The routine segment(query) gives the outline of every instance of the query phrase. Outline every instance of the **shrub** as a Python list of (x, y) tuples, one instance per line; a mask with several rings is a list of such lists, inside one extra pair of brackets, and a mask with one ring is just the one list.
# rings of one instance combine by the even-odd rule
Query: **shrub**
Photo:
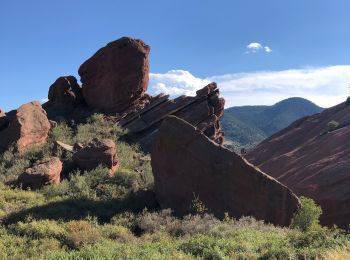
[(99, 231), (96, 226), (96, 224), (94, 221), (86, 220), (80, 220), (78, 221), (72, 221), (67, 224), (67, 241), (69, 245), (73, 248), (79, 249), (80, 248), (84, 246), (94, 244), (99, 240), (101, 235)]
[(21, 222), (21, 221), (15, 224), (13, 224), (9, 226), (9, 230), (13, 233), (17, 235), (26, 236), (28, 236), (34, 239), (45, 238), (52, 238), (61, 239), (63, 238), (65, 234), (65, 230), (62, 224), (55, 221), (49, 220), (33, 220), (29, 218), (25, 222)]
[(112, 121), (108, 121), (108, 120), (104, 115), (100, 114), (94, 114), (88, 119), (86, 124), (80, 124), (77, 126), (76, 135), (74, 139), (75, 142), (86, 143), (94, 138), (103, 139), (107, 138), (116, 141), (120, 138), (119, 137), (125, 134), (125, 130), (122, 129)]
[(102, 227), (102, 231), (103, 237), (119, 242), (124, 243), (128, 242), (134, 239), (134, 237), (130, 230), (125, 227), (121, 226), (107, 224)]
[(337, 121), (333, 120), (331, 121), (327, 124), (329, 132), (330, 131), (336, 130), (339, 126), (339, 123)]
[(193, 197), (194, 197), (191, 203), (190, 208), (193, 214), (197, 214), (204, 215), (208, 210), (204, 204), (199, 198), (200, 197), (196, 196), (193, 192)]
[(303, 231), (307, 231), (316, 229), (320, 227), (319, 220), (320, 217), (322, 213), (322, 211), (321, 207), (316, 204), (312, 199), (304, 197), (300, 197), (301, 205), (300, 209), (298, 211), (294, 217), (291, 226), (293, 228), (297, 228), (302, 230)]
[(68, 126), (67, 124), (63, 123), (59, 123), (56, 127), (51, 130), (49, 136), (49, 142), (61, 141), (61, 142), (72, 145), (73, 143), (73, 129)]

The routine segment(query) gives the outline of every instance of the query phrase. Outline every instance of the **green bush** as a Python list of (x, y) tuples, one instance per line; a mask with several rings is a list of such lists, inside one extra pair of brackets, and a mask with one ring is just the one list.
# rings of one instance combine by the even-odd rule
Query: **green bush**
[(81, 220), (77, 221), (72, 221), (67, 224), (67, 238), (68, 244), (72, 247), (77, 249), (82, 247), (88, 245), (94, 244), (101, 239), (101, 235), (100, 231), (97, 226), (97, 223), (87, 220)]
[(307, 231), (314, 230), (320, 228), (319, 219), (322, 213), (322, 211), (321, 207), (316, 204), (312, 199), (304, 197), (300, 197), (301, 205), (301, 207), (296, 214), (293, 219), (293, 221), (291, 225), (292, 228), (298, 228), (302, 230), (303, 231)]
[(328, 131), (332, 131), (337, 129), (339, 127), (339, 123), (337, 121), (333, 120), (331, 121), (327, 124), (328, 130)]

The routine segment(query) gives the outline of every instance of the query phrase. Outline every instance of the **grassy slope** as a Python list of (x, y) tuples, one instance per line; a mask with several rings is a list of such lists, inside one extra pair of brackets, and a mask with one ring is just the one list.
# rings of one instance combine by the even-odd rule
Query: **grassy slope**
[(234, 107), (226, 109), (222, 121), (222, 125), (225, 135), (225, 137), (238, 143), (238, 146), (246, 147), (253, 146), (275, 133), (284, 128), (294, 121), (304, 116), (314, 114), (322, 111), (322, 109), (309, 101), (301, 98), (290, 98), (277, 103), (272, 106), (250, 106)]
[[(275, 227), (250, 218), (218, 220), (200, 210), (197, 214), (180, 219), (173, 217), (169, 210), (159, 211), (150, 190), (153, 182), (150, 163), (137, 147), (121, 141), (123, 131), (107, 121), (101, 116), (97, 115), (92, 118), (88, 124), (78, 126), (73, 129), (61, 124), (51, 133), (49, 143), (42, 149), (35, 149), (21, 156), (13, 153), (11, 149), (0, 156), (0, 259), (170, 259), (190, 259), (198, 257), (208, 259), (276, 259), (319, 258), (329, 259), (335, 257), (349, 257), (349, 236), (340, 230), (317, 227), (304, 232), (300, 230)], [(101, 167), (83, 174), (73, 167), (71, 160), (71, 155), (60, 150), (54, 149), (53, 142), (59, 140), (69, 143), (87, 141), (94, 137), (104, 137), (113, 138), (117, 143), (118, 151), (121, 167), (113, 178), (108, 178), (108, 170)], [(34, 191), (23, 190), (11, 187), (5, 184), (14, 179), (27, 167), (39, 159), (51, 155), (59, 156), (65, 164), (64, 173), (67, 178), (58, 185)]]

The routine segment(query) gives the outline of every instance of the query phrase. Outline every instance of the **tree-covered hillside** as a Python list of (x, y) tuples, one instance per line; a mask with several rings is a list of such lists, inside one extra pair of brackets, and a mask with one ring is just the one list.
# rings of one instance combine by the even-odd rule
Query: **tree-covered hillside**
[(222, 126), (226, 139), (228, 139), (228, 144), (237, 148), (244, 147), (252, 147), (273, 134), (286, 127), (291, 123), (299, 118), (321, 112), (324, 109), (307, 100), (302, 98), (294, 98), (290, 98), (277, 103), (272, 106), (249, 106), (233, 107), (226, 109), (222, 122)]

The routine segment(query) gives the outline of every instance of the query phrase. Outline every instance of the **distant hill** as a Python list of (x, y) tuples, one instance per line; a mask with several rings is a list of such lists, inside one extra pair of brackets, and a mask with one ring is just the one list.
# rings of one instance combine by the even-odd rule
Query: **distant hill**
[(227, 140), (226, 145), (231, 146), (234, 148), (248, 147), (252, 147), (259, 143), (268, 137), (286, 127), (294, 121), (302, 117), (324, 111), (323, 109), (310, 101), (299, 97), (292, 97), (279, 102), (271, 106), (245, 106), (233, 107), (226, 109), (222, 121), (222, 127)]

